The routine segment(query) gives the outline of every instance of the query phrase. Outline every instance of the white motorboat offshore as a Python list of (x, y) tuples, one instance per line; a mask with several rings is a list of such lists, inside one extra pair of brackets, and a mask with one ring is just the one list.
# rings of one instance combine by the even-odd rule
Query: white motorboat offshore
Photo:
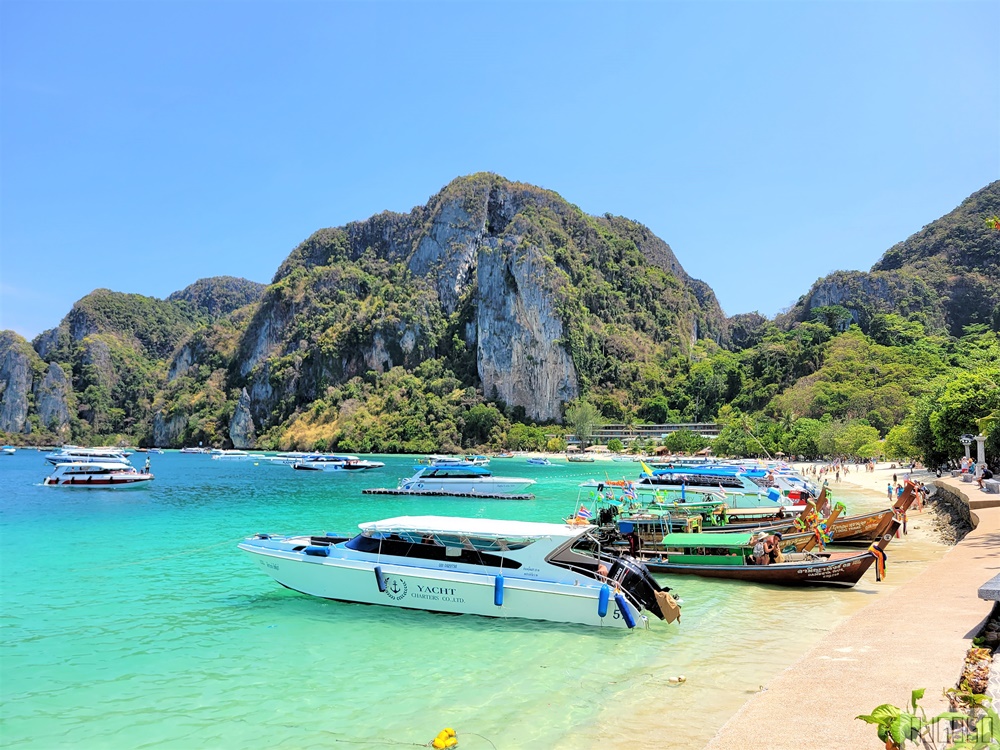
[(179, 452), (183, 454), (205, 454), (209, 453), (209, 450), (201, 447), (182, 447)]
[(333, 534), (297, 536), (254, 535), (237, 546), (254, 557), (261, 570), (287, 589), (326, 599), (450, 613), (519, 618), (609, 627), (629, 628), (649, 623), (643, 609), (661, 619), (675, 619), (678, 609), (670, 595), (652, 578), (644, 566), (631, 558), (602, 553), (593, 534), (593, 526), (431, 516), (399, 517), (360, 525), (361, 533), (351, 538)]
[(292, 464), (293, 469), (312, 471), (360, 471), (384, 467), (384, 462), (364, 460), (356, 456), (338, 455), (318, 455), (314, 454), (298, 460)]
[(240, 450), (226, 450), (216, 449), (212, 451), (211, 459), (221, 461), (247, 461), (254, 457), (247, 452)]
[(418, 463), (433, 466), (487, 466), (491, 460), (488, 456), (481, 455), (453, 456), (443, 455), (431, 455), (419, 460)]
[(534, 479), (494, 476), (489, 469), (465, 464), (457, 465), (442, 465), (419, 466), (412, 477), (400, 480), (398, 490), (455, 493), (513, 494), (522, 492), (535, 483)]
[(3, 445), (5, 446), (0, 447), (0, 454), (5, 455), (14, 455), (16, 451), (15, 447), (7, 445)]
[(126, 466), (130, 465), (128, 458), (131, 454), (121, 449), (109, 447), (89, 448), (74, 446), (65, 446), (59, 450), (45, 455), (45, 459), (52, 464), (80, 462), (85, 462), (89, 461), (107, 463), (116, 463)]
[(316, 454), (312, 453), (298, 452), (282, 452), (272, 456), (263, 456), (260, 460), (267, 465), (284, 466), (291, 466)]
[(139, 471), (133, 467), (113, 462), (70, 462), (57, 464), (51, 475), (45, 478), (43, 484), (47, 486), (95, 488), (128, 488), (142, 486), (155, 478), (151, 473)]
[(542, 466), (551, 466), (553, 465), (549, 459), (542, 457), (534, 457), (526, 459), (526, 463), (531, 465)]

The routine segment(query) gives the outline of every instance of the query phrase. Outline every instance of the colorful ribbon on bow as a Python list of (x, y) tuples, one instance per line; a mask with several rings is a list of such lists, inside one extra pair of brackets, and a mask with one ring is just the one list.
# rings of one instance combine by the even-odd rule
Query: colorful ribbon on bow
[(886, 575), (887, 557), (887, 553), (873, 544), (868, 548), (867, 552), (875, 558), (876, 574), (876, 580), (881, 581)]

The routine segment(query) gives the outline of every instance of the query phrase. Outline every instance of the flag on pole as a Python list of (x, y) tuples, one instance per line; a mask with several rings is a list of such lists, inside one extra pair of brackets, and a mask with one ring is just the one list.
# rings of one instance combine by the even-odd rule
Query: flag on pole
[(589, 519), (592, 517), (592, 513), (585, 506), (581, 505), (576, 513), (577, 517), (584, 519)]
[(653, 476), (653, 471), (644, 461), (640, 461), (640, 465), (643, 473), (648, 476)]
[(634, 482), (627, 482), (623, 491), (623, 497), (633, 500), (637, 500), (637, 493)]

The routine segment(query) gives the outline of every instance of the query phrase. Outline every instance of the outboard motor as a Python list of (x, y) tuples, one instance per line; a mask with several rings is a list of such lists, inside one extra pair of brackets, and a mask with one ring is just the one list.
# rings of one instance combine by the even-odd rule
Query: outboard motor
[(634, 602), (638, 602), (641, 606), (661, 619), (665, 619), (656, 593), (670, 591), (670, 587), (661, 587), (651, 575), (646, 567), (634, 559), (624, 555), (614, 558), (609, 570), (608, 577), (609, 582), (627, 592)]

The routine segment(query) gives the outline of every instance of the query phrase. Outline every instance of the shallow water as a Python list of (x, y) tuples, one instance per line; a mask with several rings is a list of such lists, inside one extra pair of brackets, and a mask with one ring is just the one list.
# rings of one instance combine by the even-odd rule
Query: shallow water
[[(911, 538), (890, 547), (889, 580), (876, 585), (872, 570), (855, 590), (792, 590), (686, 578), (665, 579), (685, 600), (682, 623), (669, 626), (653, 618), (650, 629), (628, 632), (522, 621), (444, 615), (324, 601), (287, 591), (262, 574), (234, 545), (250, 534), (352, 530), (358, 522), (409, 514), (445, 514), (557, 522), (576, 508), (578, 483), (587, 478), (637, 472), (631, 463), (528, 465), (521, 459), (494, 459), (495, 473), (536, 478), (535, 501), (398, 498), (360, 495), (364, 487), (391, 486), (412, 472), (413, 458), (388, 457), (385, 469), (356, 474), (292, 472), (291, 468), (173, 453), (150, 456), (156, 478), (151, 487), (129, 490), (71, 490), (39, 486), (47, 471), (40, 453), (20, 449), (14, 457), (0, 457), (0, 635), (0, 742), (11, 748), (344, 747), (427, 742), (446, 726), (457, 728), (463, 749), (489, 748), (692, 747), (702, 745), (757, 688), (815, 644), (837, 622), (916, 573), (945, 549), (939, 542)], [(852, 514), (883, 506), (881, 496), (844, 485), (834, 490)], [(671, 685), (669, 677), (684, 674), (688, 681)]]

